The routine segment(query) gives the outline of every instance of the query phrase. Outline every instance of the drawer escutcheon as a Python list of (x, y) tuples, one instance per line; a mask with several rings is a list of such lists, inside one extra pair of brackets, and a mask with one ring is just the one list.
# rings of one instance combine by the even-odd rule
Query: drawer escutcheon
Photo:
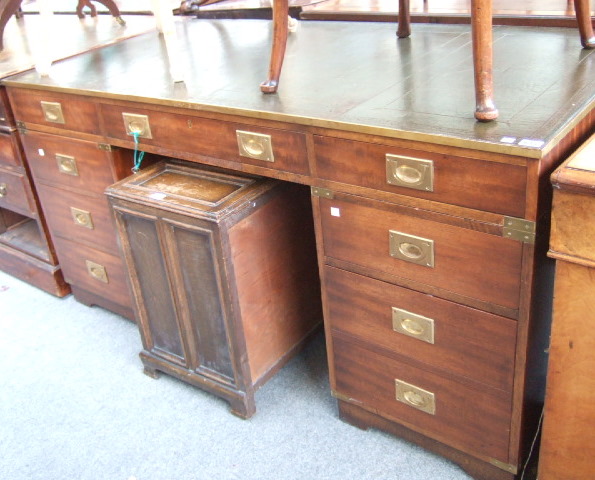
[(392, 230), (389, 230), (389, 241), (390, 255), (394, 258), (400, 259), (412, 263), (433, 268), (434, 266), (434, 241), (430, 239), (415, 236)]
[(59, 172), (65, 174), (73, 176), (79, 176), (77, 165), (75, 157), (61, 154), (56, 154), (55, 156)]
[(432, 192), (434, 191), (434, 164), (432, 160), (420, 159), (412, 157), (390, 154), (386, 154), (386, 177), (389, 184), (417, 190)]
[(251, 132), (236, 130), (236, 134), (240, 156), (256, 159), (269, 162), (274, 162), (274, 157), (272, 147), (272, 140), (270, 135), (268, 135)]
[(62, 109), (61, 104), (57, 102), (53, 102), (41, 101), (40, 103), (45, 120), (49, 122), (54, 123), (65, 124), (65, 121)]
[(87, 270), (90, 276), (96, 280), (100, 281), (107, 284), (109, 281), (107, 274), (106, 268), (103, 266), (89, 260), (85, 260), (86, 264)]
[(75, 225), (83, 227), (90, 229), (94, 229), (94, 225), (92, 219), (91, 213), (90, 212), (73, 207), (70, 207), (71, 212)]
[(417, 409), (435, 416), (436, 410), (435, 394), (433, 393), (398, 379), (395, 379), (396, 400)]
[(152, 139), (152, 133), (150, 128), (149, 119), (147, 115), (127, 113), (122, 112), (124, 124), (127, 135), (133, 135), (137, 134), (139, 137), (147, 139)]
[(6, 197), (8, 193), (7, 188), (7, 184), (5, 183), (0, 183), (0, 198), (2, 198)]
[(392, 307), (392, 325), (394, 331), (431, 344), (434, 344), (434, 320), (396, 307)]

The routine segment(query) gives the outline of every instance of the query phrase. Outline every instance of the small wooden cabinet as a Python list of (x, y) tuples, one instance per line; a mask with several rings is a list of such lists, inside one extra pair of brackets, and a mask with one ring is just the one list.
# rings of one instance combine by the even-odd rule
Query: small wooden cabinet
[(113, 208), (134, 294), (137, 318), (144, 348), (140, 355), (148, 375), (163, 371), (224, 398), (237, 416), (248, 418), (255, 412), (254, 391), (275, 373), (300, 347), (322, 320), (312, 218), (308, 189), (302, 186), (169, 161), (161, 163), (110, 187), (106, 192)]
[(595, 463), (590, 446), (595, 442), (595, 377), (592, 372), (595, 361), (595, 313), (593, 307), (593, 296), (595, 289), (595, 136), (593, 136), (552, 175), (554, 194), (549, 255), (556, 260), (553, 318), (539, 466), (539, 480), (581, 480), (592, 478), (595, 471)]
[(39, 205), (39, 201), (24, 159), (18, 131), (7, 100), (5, 90), (1, 87), (0, 92), (0, 269), (43, 290), (60, 297), (67, 295), (71, 291), (64, 279)]

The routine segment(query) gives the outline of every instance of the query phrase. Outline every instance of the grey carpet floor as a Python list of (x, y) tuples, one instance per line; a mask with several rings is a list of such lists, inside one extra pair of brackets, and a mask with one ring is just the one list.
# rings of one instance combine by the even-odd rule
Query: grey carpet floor
[(256, 393), (257, 414), (249, 420), (241, 420), (230, 413), (226, 402), (166, 375), (154, 380), (143, 374), (139, 358), (140, 340), (136, 325), (102, 309), (85, 307), (70, 297), (58, 299), (0, 272), (0, 480), (179, 480), (226, 479), (269, 480), (344, 479), (465, 480), (470, 478), (454, 464), (390, 435), (375, 430), (363, 431), (341, 421), (338, 417), (335, 400), (330, 396), (323, 335), (319, 335), (293, 360)]

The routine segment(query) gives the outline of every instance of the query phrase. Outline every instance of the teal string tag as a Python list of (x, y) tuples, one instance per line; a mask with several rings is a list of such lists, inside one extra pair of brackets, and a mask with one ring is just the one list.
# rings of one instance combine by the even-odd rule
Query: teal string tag
[(139, 140), (140, 132), (133, 132), (132, 135), (134, 139), (135, 146), (133, 158), (134, 164), (132, 168), (132, 172), (136, 174), (140, 169), (140, 168), (145, 152), (138, 150), (139, 144)]

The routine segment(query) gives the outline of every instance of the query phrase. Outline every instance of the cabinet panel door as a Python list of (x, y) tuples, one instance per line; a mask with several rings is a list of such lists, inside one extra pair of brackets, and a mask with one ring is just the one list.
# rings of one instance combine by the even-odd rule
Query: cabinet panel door
[(111, 153), (99, 149), (97, 143), (34, 132), (28, 132), (22, 138), (27, 159), (35, 181), (58, 185), (81, 190), (90, 193), (102, 194), (106, 186), (112, 184), (115, 180), (114, 175), (111, 170)]
[(98, 249), (115, 255), (119, 255), (113, 219), (105, 196), (88, 196), (40, 184), (37, 190), (42, 203), (47, 222), (54, 237), (59, 236), (72, 239)]
[(516, 321), (464, 306), (432, 296), (331, 267), (325, 267), (325, 284), (328, 302), (328, 320), (332, 330), (344, 332), (354, 337), (373, 344), (384, 351), (393, 352), (416, 363), (432, 367), (434, 371), (442, 371), (505, 391), (512, 391), (514, 368), (517, 323)]
[(373, 349), (333, 336), (333, 358), (336, 380), (336, 390), (340, 396), (383, 416), (394, 420), (418, 432), (472, 454), (489, 457), (508, 464), (508, 451), (512, 400), (510, 394), (494, 395), (480, 389), (471, 388), (449, 377), (430, 373), (390, 357), (377, 354)]
[(519, 309), (522, 250), (522, 243), (472, 230), (415, 217), (407, 211), (397, 211), (385, 208), (377, 201), (378, 209), (368, 205), (359, 205), (354, 197), (344, 196), (342, 199), (320, 199), (324, 255), (330, 257), (394, 276), (412, 280), (464, 296), (512, 309)]
[(29, 181), (25, 175), (11, 171), (0, 170), (0, 207), (6, 208), (28, 216), (32, 216), (36, 213), (32, 197), (31, 187)]
[(22, 164), (18, 148), (17, 149), (16, 143), (15, 134), (0, 132), (0, 165), (7, 165), (15, 167), (22, 167)]

